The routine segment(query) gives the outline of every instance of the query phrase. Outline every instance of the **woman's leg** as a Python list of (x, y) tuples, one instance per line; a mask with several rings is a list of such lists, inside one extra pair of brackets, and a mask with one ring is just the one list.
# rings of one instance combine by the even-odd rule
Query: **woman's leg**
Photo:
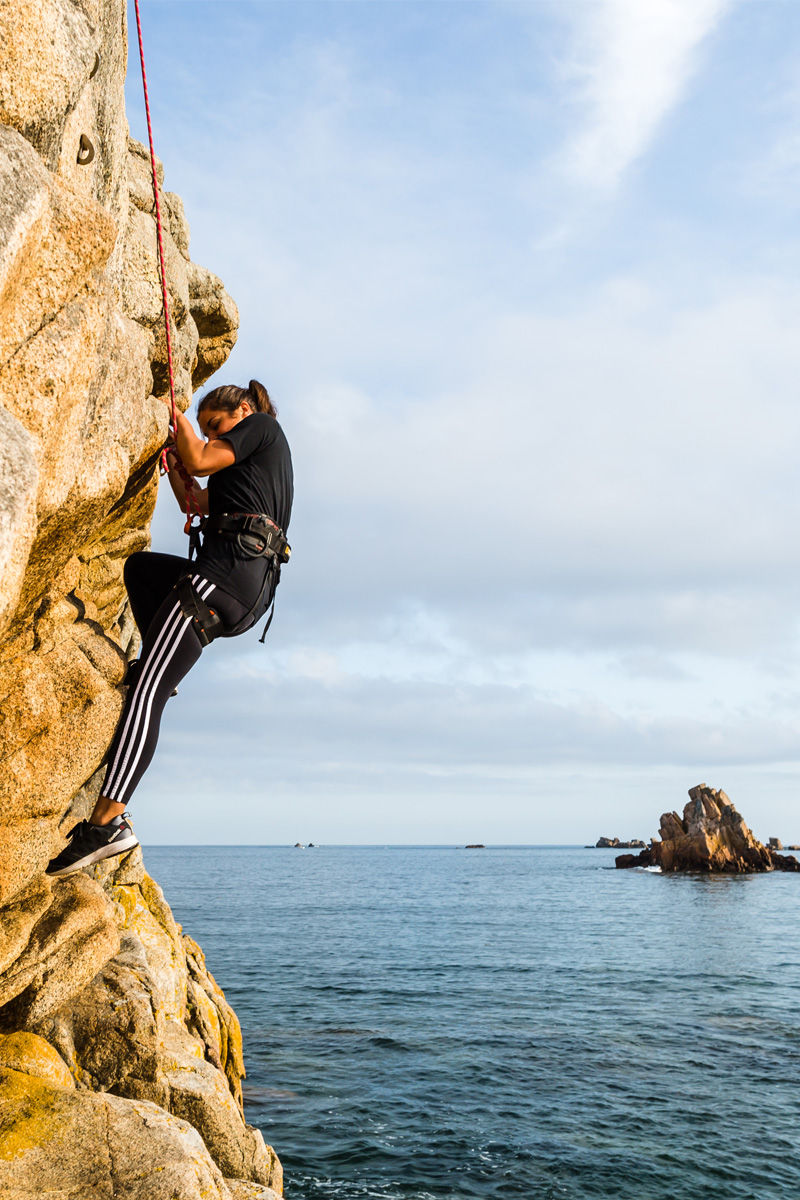
[[(109, 755), (109, 764), (100, 799), (114, 804), (114, 815), (124, 808), (152, 759), (158, 739), (161, 716), (167, 700), (201, 655), (202, 648), (190, 618), (183, 615), (177, 593), (173, 588), (162, 603), (150, 623), (139, 658), (140, 669), (134, 684), (130, 687)], [(225, 627), (230, 629), (243, 619), (247, 611), (245, 606), (198, 574), (191, 578), (197, 594), (217, 611)]]
[[(100, 797), (114, 803), (121, 812), (152, 759), (158, 739), (161, 717), (167, 699), (200, 657), (202, 648), (189, 618), (183, 615), (177, 593), (172, 589), (149, 621), (139, 658), (139, 669), (135, 681), (130, 687), (109, 755), (109, 764)], [(200, 596), (207, 600), (214, 590), (214, 585), (195, 574), (192, 580)]]
[(124, 565), (124, 580), (134, 618), (144, 639), (157, 612), (181, 576), (191, 567), (187, 559), (176, 556), (147, 551), (131, 554)]
[[(68, 874), (86, 865), (128, 850), (139, 843), (122, 811), (151, 761), (157, 744), (162, 712), (168, 698), (201, 655), (201, 645), (190, 618), (184, 617), (176, 590), (171, 590), (150, 621), (139, 659), (141, 666), (135, 682), (130, 686), (110, 751), (109, 764), (99, 800), (88, 822), (83, 822), (72, 831), (70, 844), (48, 865), (47, 874), (56, 876)], [(247, 613), (245, 606), (196, 573), (191, 579), (198, 595), (211, 603), (228, 629), (239, 623)]]

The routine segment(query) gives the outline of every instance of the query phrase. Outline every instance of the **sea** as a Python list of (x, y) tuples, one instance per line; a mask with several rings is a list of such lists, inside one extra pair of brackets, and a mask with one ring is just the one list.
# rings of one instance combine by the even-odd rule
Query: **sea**
[(287, 1200), (589, 1200), (784, 1200), (800, 1196), (800, 875), (664, 876), (654, 870), (614, 870), (614, 851), (568, 847), (323, 846), (300, 850), (288, 847), (149, 847), (144, 858), (183, 927), (203, 946), (209, 966), (242, 1021), (246, 1062), (245, 1113), (281, 1155)]

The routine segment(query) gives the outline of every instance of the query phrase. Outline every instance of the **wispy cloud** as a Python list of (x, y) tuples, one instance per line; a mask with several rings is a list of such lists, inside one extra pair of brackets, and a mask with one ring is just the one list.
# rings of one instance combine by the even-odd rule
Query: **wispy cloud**
[(603, 192), (613, 191), (628, 167), (647, 150), (667, 114), (679, 102), (697, 65), (697, 50), (732, 6), (732, 0), (598, 0), (594, 3), (566, 6), (575, 27), (575, 47), (567, 72), (577, 85), (579, 100), (585, 114), (581, 126), (557, 159), (565, 174), (580, 185)]

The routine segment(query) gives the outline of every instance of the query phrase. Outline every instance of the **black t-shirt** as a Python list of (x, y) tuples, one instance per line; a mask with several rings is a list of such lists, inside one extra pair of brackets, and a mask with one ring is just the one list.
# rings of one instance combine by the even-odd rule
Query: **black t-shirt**
[[(287, 440), (276, 419), (264, 413), (252, 413), (221, 436), (232, 446), (236, 459), (235, 463), (209, 476), (208, 485), (209, 516), (225, 513), (262, 513), (271, 517), (287, 534), (293, 501), (293, 476), (291, 456)], [(207, 578), (249, 607), (256, 603), (264, 582), (267, 560), (261, 558), (247, 559), (232, 541), (211, 535), (206, 537), (196, 561), (198, 569)], [(260, 607), (264, 612), (271, 599), (269, 588)]]

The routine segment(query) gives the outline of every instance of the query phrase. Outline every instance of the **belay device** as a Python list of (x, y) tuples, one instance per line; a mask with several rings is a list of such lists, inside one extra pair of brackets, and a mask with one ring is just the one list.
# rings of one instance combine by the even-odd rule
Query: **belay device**
[(183, 614), (191, 620), (201, 645), (205, 647), (218, 637), (233, 637), (249, 628), (270, 586), (272, 590), (271, 610), (259, 642), (263, 644), (274, 614), (275, 592), (280, 579), (280, 567), (290, 559), (291, 548), (280, 527), (266, 514), (223, 513), (203, 519), (200, 528), (202, 533), (232, 541), (245, 559), (266, 558), (264, 582), (256, 602), (242, 620), (233, 628), (226, 630), (219, 616), (196, 592), (189, 574), (183, 575), (175, 586)]

